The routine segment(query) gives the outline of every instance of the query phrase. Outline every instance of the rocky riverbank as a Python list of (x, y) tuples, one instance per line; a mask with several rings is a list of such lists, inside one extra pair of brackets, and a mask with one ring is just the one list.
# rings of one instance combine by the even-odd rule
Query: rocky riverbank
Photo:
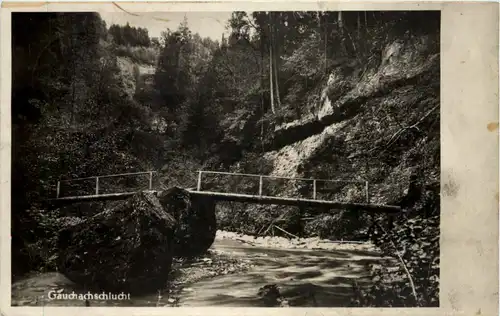
[[(288, 280), (284, 287), (294, 286), (293, 275), (305, 269), (318, 269), (322, 261), (326, 266), (332, 260), (339, 260), (354, 272), (366, 275), (365, 260), (378, 260), (375, 246), (369, 243), (342, 243), (314, 238), (288, 239), (281, 237), (256, 237), (218, 230), (216, 234), (215, 242), (205, 255), (190, 259), (174, 258), (168, 286), (148, 295), (133, 295), (127, 300), (92, 300), (87, 303), (91, 306), (146, 306), (169, 307), (193, 305), (197, 295), (200, 295), (199, 304), (210, 304), (199, 293), (200, 287), (204, 288), (208, 284), (219, 284), (221, 279), (232, 281), (251, 277), (256, 274), (275, 275), (272, 278), (279, 283)], [(50, 299), (49, 295), (68, 293), (84, 294), (88, 292), (57, 272), (31, 273), (12, 285), (12, 304), (16, 306), (85, 306), (86, 302), (78, 299), (68, 299), (58, 300)], [(255, 304), (259, 305), (259, 289), (273, 282), (254, 280), (255, 284), (250, 282), (244, 292), (255, 299)], [(228, 298), (227, 304), (239, 304), (239, 299)], [(279, 271), (273, 265), (282, 261), (283, 265)], [(210, 293), (218, 295), (213, 289)], [(325, 266), (327, 276), (329, 268)]]
[(286, 249), (300, 249), (323, 250), (330, 250), (334, 249), (345, 250), (351, 250), (358, 249), (356, 250), (376, 251), (376, 246), (369, 242), (347, 241), (334, 241), (317, 237), (299, 238), (293, 238), (291, 239), (279, 236), (272, 236), (258, 237), (232, 232), (217, 230), (216, 239), (231, 239), (240, 241), (253, 246)]
[(171, 280), (165, 288), (160, 288), (154, 293), (143, 295), (132, 295), (128, 298), (123, 300), (101, 299), (89, 300), (86, 304), (85, 300), (68, 298), (54, 299), (56, 294), (87, 294), (88, 292), (58, 272), (34, 272), (13, 283), (11, 297), (13, 306), (83, 306), (87, 305), (92, 306), (130, 306), (171, 307), (178, 306), (180, 297), (191, 290), (189, 286), (201, 280), (206, 280), (214, 277), (247, 271), (252, 265), (251, 261), (240, 258), (236, 258), (228, 254), (210, 249), (205, 256), (190, 260), (182, 259), (174, 259), (170, 275)]

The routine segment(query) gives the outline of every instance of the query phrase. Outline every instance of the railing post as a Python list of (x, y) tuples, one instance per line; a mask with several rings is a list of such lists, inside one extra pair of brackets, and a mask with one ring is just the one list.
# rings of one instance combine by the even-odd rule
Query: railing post
[(57, 184), (56, 194), (56, 198), (59, 198), (60, 194), (60, 181), (58, 181)]
[(263, 182), (263, 178), (261, 175), (259, 178), (259, 196), (262, 196), (262, 190)]
[(151, 170), (149, 173), (149, 189), (151, 192), (152, 188), (152, 179), (153, 173)]
[(316, 179), (314, 179), (313, 182), (313, 198), (315, 201), (316, 197)]
[(366, 198), (366, 202), (369, 203), (370, 203), (369, 187), (369, 183), (367, 180), (365, 183)]
[(98, 195), (99, 193), (99, 177), (96, 177), (96, 190), (95, 194)]
[(200, 191), (201, 189), (201, 181), (202, 171), (198, 171), (198, 178), (197, 187), (197, 191)]

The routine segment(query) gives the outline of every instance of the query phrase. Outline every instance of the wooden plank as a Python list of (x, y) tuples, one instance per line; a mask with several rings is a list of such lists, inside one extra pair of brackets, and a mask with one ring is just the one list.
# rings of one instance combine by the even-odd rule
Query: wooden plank
[(48, 200), (49, 203), (54, 204), (67, 204), (81, 202), (103, 201), (104, 200), (118, 200), (127, 198), (137, 193), (138, 192), (121, 192), (123, 193), (101, 194), (97, 195), (77, 196), (63, 197), (55, 199)]
[(302, 199), (281, 197), (248, 195), (244, 194), (226, 193), (203, 191), (188, 191), (194, 195), (199, 195), (211, 197), (215, 200), (224, 201), (241, 202), (263, 204), (272, 204), (296, 206), (311, 207), (318, 207), (330, 209), (355, 210), (361, 210), (385, 213), (397, 213), (401, 211), (400, 206), (374, 204), (342, 202), (321, 200)]
[[(399, 206), (375, 204), (342, 202), (322, 200), (301, 199), (293, 198), (239, 194), (204, 191), (197, 191), (192, 189), (187, 191), (194, 195), (211, 197), (217, 201), (226, 201), (241, 202), (263, 204), (272, 204), (305, 207), (316, 207), (320, 209), (359, 210), (386, 213), (398, 213), (402, 210)], [(95, 195), (66, 197), (50, 200), (49, 202), (60, 204), (69, 203), (125, 199), (139, 192), (124, 192), (118, 193)], [(160, 192), (158, 191), (149, 191), (152, 192)]]

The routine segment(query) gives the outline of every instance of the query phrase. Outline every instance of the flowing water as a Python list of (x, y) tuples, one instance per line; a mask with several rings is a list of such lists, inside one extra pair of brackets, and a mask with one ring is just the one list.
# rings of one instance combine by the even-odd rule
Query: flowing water
[[(345, 244), (319, 240), (314, 238), (293, 241), (277, 237), (256, 239), (252, 237), (223, 232), (218, 232), (216, 239), (208, 255), (195, 261), (176, 264), (174, 280), (169, 289), (146, 295), (125, 297), (121, 300), (95, 297), (88, 300), (89, 306), (227, 306), (242, 307), (263, 306), (267, 305), (258, 294), (260, 288), (274, 283), (290, 306), (308, 306), (337, 307), (348, 306), (354, 294), (353, 285), (361, 286), (370, 285), (369, 266), (373, 264), (380, 264), (383, 257), (371, 244)], [(46, 273), (34, 273), (14, 283), (12, 287), (12, 304), (18, 306), (86, 306), (85, 298), (81, 299), (77, 295), (87, 293), (56, 271)], [(74, 297), (61, 295), (74, 293)], [(53, 299), (58, 293), (61, 299)]]

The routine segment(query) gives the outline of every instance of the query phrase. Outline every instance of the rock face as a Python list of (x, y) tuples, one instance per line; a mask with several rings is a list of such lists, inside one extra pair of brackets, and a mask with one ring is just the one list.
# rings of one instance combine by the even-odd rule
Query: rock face
[(58, 269), (69, 279), (89, 289), (129, 291), (131, 293), (138, 292), (155, 291), (165, 285), (170, 271), (173, 254), (173, 244), (176, 220), (162, 205), (154, 194), (144, 192), (138, 194), (108, 210), (103, 211), (73, 226), (64, 229), (59, 233), (58, 244), (59, 252)]
[[(419, 199), (426, 198), (432, 206), (426, 213), (439, 213), (439, 192), (429, 188), (439, 187), (440, 161), (440, 74), (439, 33), (436, 29), (425, 34), (411, 31), (411, 36), (389, 38), (366, 62), (346, 60), (330, 69), (331, 75), (329, 80), (308, 91), (304, 99), (310, 100), (304, 106), (307, 111), (289, 116), (294, 119), (277, 126), (265, 136), (261, 157), (271, 166), (266, 174), (279, 177), (289, 177), (365, 181), (369, 181), (369, 202), (376, 204), (398, 204), (412, 180), (411, 175), (416, 174), (423, 187), (428, 187), (427, 193), (411, 192), (402, 202), (406, 209), (416, 209), (412, 204), (419, 205)], [(358, 238), (371, 220), (368, 212), (360, 212), (361, 218), (351, 212), (340, 210), (330, 217), (316, 216), (305, 223), (305, 233), (311, 235), (321, 234), (325, 239)], [(268, 227), (279, 213), (274, 206), (260, 206), (248, 205), (234, 209), (228, 214), (222, 209), (218, 213), (219, 229), (240, 229), (246, 233), (263, 233), (261, 227)], [(317, 198), (347, 202), (366, 202), (366, 193), (364, 184), (341, 182), (335, 185), (325, 184), (317, 187)], [(279, 187), (278, 193), (291, 197), (312, 196), (312, 186), (303, 185), (297, 181), (288, 181)], [(260, 168), (252, 166), (242, 171), (246, 173), (261, 173)], [(292, 113), (292, 109), (286, 109), (284, 115)]]
[(174, 216), (178, 223), (175, 230), (174, 246), (174, 255), (180, 257), (194, 257), (203, 254), (212, 244), (215, 238), (216, 230), (215, 204), (212, 199), (204, 197), (199, 197), (191, 195), (186, 191), (180, 188), (175, 187), (163, 192), (159, 198), (163, 206), (168, 212)]

